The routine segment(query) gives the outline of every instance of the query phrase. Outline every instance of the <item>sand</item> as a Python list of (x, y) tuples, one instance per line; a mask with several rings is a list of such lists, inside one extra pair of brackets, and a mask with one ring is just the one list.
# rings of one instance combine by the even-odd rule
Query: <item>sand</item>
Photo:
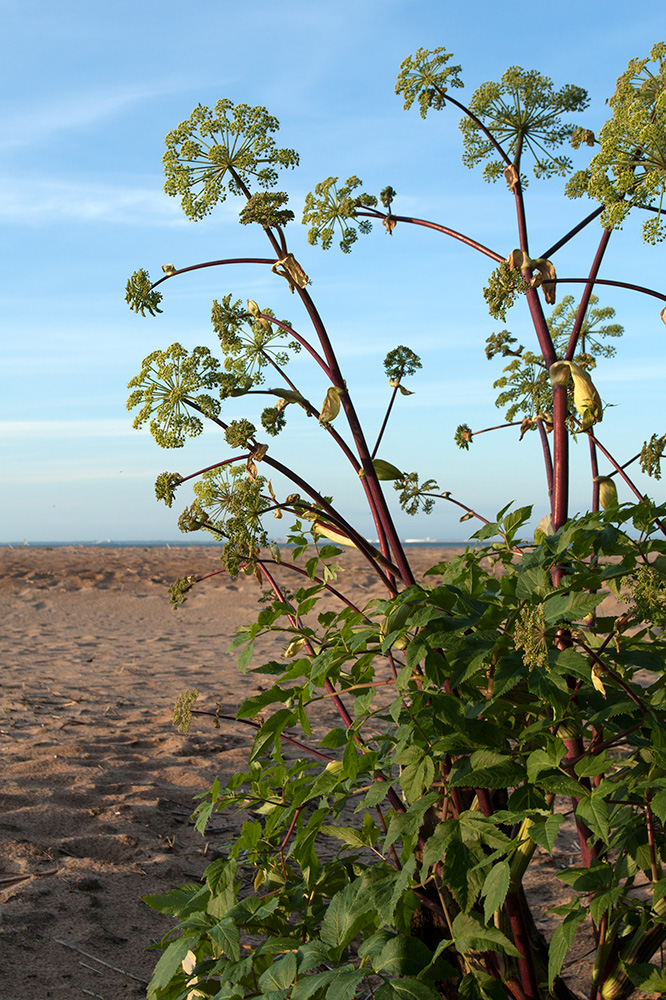
[[(234, 655), (225, 652), (237, 624), (253, 621), (259, 590), (254, 578), (217, 576), (198, 587), (181, 610), (171, 608), (167, 587), (176, 577), (211, 572), (221, 567), (215, 548), (38, 548), (0, 548), (1, 629), (0, 752), (3, 768), (0, 789), (0, 993), (1, 1000), (71, 1000), (91, 996), (107, 1000), (128, 1000), (142, 996), (158, 955), (145, 949), (167, 933), (173, 922), (147, 907), (140, 898), (197, 879), (234, 835), (234, 816), (215, 816), (205, 838), (196, 833), (189, 819), (196, 795), (242, 768), (253, 736), (247, 728), (231, 721), (217, 731), (208, 717), (195, 717), (188, 736), (180, 735), (170, 722), (175, 699), (184, 689), (199, 688), (198, 707), (214, 709), (219, 702), (230, 715), (247, 696), (270, 685), (270, 678), (237, 672)], [(344, 554), (354, 597), (361, 603), (384, 594), (357, 553)], [(568, 891), (538, 878), (544, 929), (548, 929), (547, 907), (566, 900)], [(409, 555), (418, 574), (445, 555), (433, 549), (413, 549)], [(559, 844), (560, 856), (566, 859), (568, 832)]]
[[(222, 815), (204, 840), (189, 822), (196, 795), (209, 789), (216, 775), (223, 781), (243, 766), (252, 737), (247, 728), (230, 722), (217, 731), (207, 717), (195, 717), (188, 736), (180, 735), (170, 722), (175, 699), (184, 689), (199, 688), (202, 708), (222, 703), (230, 715), (247, 696), (270, 685), (266, 677), (240, 674), (227, 647), (237, 625), (252, 621), (260, 590), (253, 578), (217, 576), (198, 587), (181, 610), (171, 608), (167, 587), (177, 577), (219, 570), (219, 554), (212, 548), (173, 548), (21, 547), (0, 549), (0, 596), (2, 611), (0, 678), (0, 908), (0, 996), (5, 1000), (70, 1000), (90, 995), (112, 1000), (142, 996), (158, 955), (145, 948), (161, 938), (173, 923), (141, 903), (141, 897), (199, 878), (216, 853), (233, 835), (234, 821)], [(358, 600), (384, 595), (356, 554), (348, 555)], [(416, 561), (424, 570), (439, 559), (434, 550), (417, 550)]]

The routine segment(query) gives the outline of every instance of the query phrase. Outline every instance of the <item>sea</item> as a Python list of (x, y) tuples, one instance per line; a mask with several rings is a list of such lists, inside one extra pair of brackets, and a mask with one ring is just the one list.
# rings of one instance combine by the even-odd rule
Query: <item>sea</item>
[[(22, 541), (0, 542), (0, 547), (19, 548), (23, 547), (42, 548), (77, 547), (121, 548), (162, 548), (219, 547), (220, 543), (214, 540), (203, 540), (195, 542), (184, 540), (146, 540), (142, 539), (128, 540), (100, 539), (96, 540), (40, 541)], [(467, 540), (440, 540), (428, 538), (424, 539), (409, 538), (401, 541), (406, 548), (458, 548), (462, 546), (476, 544)], [(286, 539), (274, 539), (279, 546), (287, 546)], [(377, 545), (379, 540), (370, 539), (371, 543)]]

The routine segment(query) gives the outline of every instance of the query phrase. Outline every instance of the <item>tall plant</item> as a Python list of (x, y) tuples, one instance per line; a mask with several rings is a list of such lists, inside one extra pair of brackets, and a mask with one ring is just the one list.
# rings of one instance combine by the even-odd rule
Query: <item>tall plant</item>
[[(610, 101), (612, 116), (597, 135), (567, 119), (588, 107), (585, 91), (517, 67), (477, 89), (467, 106), (454, 97), (462, 72), (442, 47), (404, 60), (395, 90), (426, 115), (451, 105), (460, 111), (465, 165), (483, 165), (487, 181), (503, 180), (516, 208), (517, 247), (500, 252), (438, 223), (396, 214), (392, 187), (370, 196), (357, 178), (324, 180), (304, 202), (310, 243), (329, 248), (337, 231), (344, 253), (377, 220), (390, 233), (406, 225), (424, 226), (465, 244), (496, 263), (484, 292), (492, 317), (503, 320), (518, 298), (526, 300), (535, 342), (526, 349), (506, 330), (488, 337), (486, 356), (510, 358), (496, 385), (509, 423), (540, 435), (551, 508), (532, 541), (521, 539), (530, 506), (486, 517), (414, 472), (404, 472), (378, 456), (394, 403), (422, 362), (404, 345), (389, 351), (384, 366), (392, 392), (377, 439), (367, 439), (304, 270), (288, 246), (288, 195), (275, 191), (279, 169), (297, 166), (297, 153), (276, 146), (277, 121), (264, 110), (220, 100), (213, 111), (200, 106), (166, 138), (166, 191), (180, 196), (187, 217), (200, 219), (229, 194), (242, 198), (240, 222), (261, 226), (270, 246), (267, 257), (227, 258), (177, 269), (167, 264), (158, 282), (139, 269), (127, 284), (127, 301), (141, 314), (160, 312), (161, 284), (195, 268), (253, 263), (286, 281), (300, 304), (302, 321), (281, 320), (264, 304), (225, 297), (213, 303), (212, 320), (220, 351), (174, 345), (146, 357), (128, 402), (163, 447), (177, 448), (208, 426), (224, 435), (230, 456), (192, 475), (167, 472), (158, 477), (155, 493), (170, 506), (181, 483), (193, 479), (195, 499), (179, 518), (183, 531), (206, 530), (221, 541), (222, 572), (255, 574), (268, 590), (256, 622), (237, 629), (238, 662), (274, 679), (270, 689), (243, 702), (236, 716), (196, 709), (196, 692), (183, 694), (174, 718), (186, 729), (193, 712), (240, 723), (256, 731), (246, 770), (204, 796), (196, 811), (199, 831), (219, 809), (247, 809), (252, 815), (227, 853), (208, 868), (203, 881), (146, 901), (176, 919), (148, 990), (152, 1000), (205, 996), (221, 998), (431, 1000), (437, 996), (521, 1000), (576, 996), (561, 974), (578, 928), (589, 927), (594, 946), (591, 1000), (618, 1000), (636, 989), (666, 992), (666, 975), (654, 957), (666, 938), (666, 725), (663, 720), (666, 607), (666, 508), (641, 495), (626, 469), (635, 461), (658, 480), (665, 437), (659, 428), (629, 462), (617, 460), (597, 435), (604, 408), (591, 374), (622, 331), (592, 293), (603, 286), (628, 287), (666, 302), (663, 293), (599, 275), (609, 241), (630, 210), (646, 212), (645, 240), (661, 240), (666, 161), (666, 46), (658, 44), (647, 59), (631, 61)], [(365, 494), (379, 543), (372, 545), (302, 468), (286, 466), (264, 441), (283, 432), (288, 414), (301, 409), (317, 419)], [(392, 481), (405, 511), (429, 510), (441, 499), (483, 522), (464, 554), (430, 569), (427, 582), (417, 582), (395, 527), (384, 485)], [(524, 195), (528, 170), (542, 179), (571, 173), (566, 143), (595, 149), (589, 168), (572, 175), (566, 192), (596, 198), (598, 207), (537, 257), (530, 248)], [(578, 842), (576, 864), (551, 876), (572, 889), (550, 942), (539, 932), (524, 885), (539, 847), (551, 854), (566, 812), (573, 814)], [(356, 548), (385, 588), (385, 598), (359, 607), (339, 580), (339, 544)], [(590, 513), (568, 520), (570, 436), (587, 436), (594, 492)], [(558, 278), (553, 260), (597, 219), (603, 229), (587, 276)], [(323, 401), (289, 376), (289, 357), (304, 350), (329, 383)], [(224, 420), (225, 400), (268, 396), (260, 417)], [(293, 559), (269, 543), (265, 518), (288, 516)], [(284, 657), (257, 664), (254, 642), (270, 632), (284, 641)], [(620, 617), (596, 613), (609, 589), (626, 603)], [(318, 708), (333, 704), (340, 723), (324, 732)], [(177, 605), (200, 580), (188, 576), (171, 589)], [(479, 434), (463, 423), (455, 434), (463, 449)], [(615, 481), (623, 480), (636, 502), (619, 504)], [(555, 306), (558, 284), (584, 287)], [(284, 496), (268, 478), (276, 471), (292, 484)], [(338, 610), (319, 610), (324, 593), (337, 598)]]

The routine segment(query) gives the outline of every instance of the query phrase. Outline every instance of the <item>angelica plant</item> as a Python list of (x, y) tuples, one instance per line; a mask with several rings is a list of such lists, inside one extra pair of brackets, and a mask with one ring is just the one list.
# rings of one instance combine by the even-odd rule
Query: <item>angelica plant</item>
[[(643, 495), (626, 471), (635, 460), (658, 481), (666, 435), (655, 431), (633, 458), (616, 457), (601, 437), (604, 371), (622, 329), (595, 292), (618, 285), (666, 303), (666, 294), (600, 275), (609, 241), (629, 212), (647, 212), (646, 242), (660, 239), (666, 145), (664, 45), (620, 76), (609, 121), (596, 135), (576, 119), (589, 106), (585, 90), (515, 66), (461, 103), (462, 70), (445, 48), (419, 49), (400, 68), (396, 89), (408, 110), (462, 113), (463, 164), (482, 171), (515, 206), (516, 227), (497, 250), (440, 222), (399, 214), (399, 195), (389, 184), (376, 197), (353, 175), (342, 185), (329, 176), (306, 197), (303, 215), (310, 243), (328, 251), (337, 232), (344, 253), (377, 222), (390, 236), (396, 253), (404, 225), (426, 228), (490, 259), (485, 298), (493, 319), (523, 308), (533, 328), (523, 344), (507, 329), (489, 335), (485, 355), (508, 362), (496, 384), (509, 428), (539, 434), (549, 509), (531, 540), (524, 536), (533, 505), (478, 511), (451, 491), (435, 454), (430, 470), (398, 469), (384, 452), (396, 404), (407, 406), (423, 361), (404, 343), (389, 350), (383, 367), (388, 382), (386, 415), (371, 436), (358, 419), (354, 384), (341, 370), (331, 333), (310, 292), (308, 273), (289, 248), (287, 193), (268, 191), (299, 156), (276, 145), (277, 121), (265, 110), (220, 100), (213, 111), (200, 106), (167, 137), (166, 189), (196, 222), (229, 196), (241, 199), (239, 222), (261, 228), (268, 256), (222, 258), (177, 269), (169, 264), (154, 284), (142, 268), (127, 283), (127, 301), (140, 315), (160, 313), (164, 284), (199, 268), (251, 264), (288, 283), (294, 315), (280, 320), (266, 302), (225, 294), (211, 309), (216, 349), (171, 347), (147, 356), (127, 404), (164, 448), (181, 449), (190, 436), (213, 432), (216, 462), (196, 472), (160, 474), (155, 495), (170, 508), (191, 480), (195, 498), (179, 517), (182, 531), (208, 531), (220, 542), (221, 572), (254, 575), (263, 587), (257, 620), (239, 624), (232, 644), (240, 669), (262, 672), (272, 683), (230, 715), (210, 692), (186, 691), (176, 706), (175, 722), (184, 728), (209, 715), (217, 727), (241, 725), (255, 733), (246, 767), (202, 797), (194, 813), (200, 832), (217, 810), (244, 810), (248, 818), (233, 842), (208, 868), (203, 880), (145, 900), (178, 922), (165, 939), (148, 992), (150, 1000), (270, 998), (274, 1000), (436, 1000), (439, 996), (484, 1000), (574, 1000), (570, 952), (583, 932), (593, 948), (586, 991), (592, 1000), (623, 1000), (635, 991), (666, 993), (660, 950), (666, 939), (666, 765), (665, 682), (666, 506)], [(466, 552), (416, 580), (394, 522), (395, 503), (411, 514), (450, 502), (478, 527)], [(370, 542), (302, 464), (281, 461), (280, 436), (309, 417), (366, 500), (378, 541)], [(596, 198), (601, 204), (548, 248), (531, 249), (524, 191), (529, 171), (539, 184), (572, 172), (571, 150), (594, 151), (590, 165), (569, 179), (568, 194)], [(591, 510), (569, 518), (569, 443), (573, 437), (589, 441)], [(382, 600), (354, 602), (337, 560), (345, 546), (356, 548), (383, 588)], [(548, 937), (538, 928), (527, 878), (533, 870), (569, 891)], [(598, 247), (586, 275), (568, 275), (564, 250), (577, 235), (602, 222)], [(553, 863), (565, 812), (570, 813), (578, 854), (566, 869)], [(456, 443), (471, 454), (478, 436), (501, 428), (456, 428)], [(314, 739), (320, 704), (334, 705), (339, 722)], [(173, 584), (172, 601), (179, 606), (202, 580), (192, 574)], [(256, 642), (269, 634), (280, 638), (283, 656), (265, 661)], [(268, 524), (283, 519), (292, 558), (270, 541)], [(322, 387), (288, 365), (296, 351), (307, 357)], [(601, 606), (609, 591), (625, 603), (621, 615), (605, 614)], [(227, 416), (231, 400), (248, 407), (245, 416)], [(555, 301), (562, 283), (583, 289)]]

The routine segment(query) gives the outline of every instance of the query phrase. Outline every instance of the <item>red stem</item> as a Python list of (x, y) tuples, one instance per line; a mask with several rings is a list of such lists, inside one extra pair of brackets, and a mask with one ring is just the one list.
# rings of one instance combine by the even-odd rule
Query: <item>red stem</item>
[[(426, 220), (414, 217), (400, 216), (391, 214), (390, 218), (394, 221), (416, 225), (431, 229), (449, 236), (465, 244), (496, 261), (501, 262), (506, 258), (475, 240), (459, 232), (439, 224)], [(380, 212), (364, 211), (356, 211), (355, 217), (365, 216), (377, 219), (384, 219), (388, 216)]]
[(571, 360), (574, 355), (594, 286), (611, 234), (611, 230), (604, 230), (581, 298), (565, 355), (565, 360)]

